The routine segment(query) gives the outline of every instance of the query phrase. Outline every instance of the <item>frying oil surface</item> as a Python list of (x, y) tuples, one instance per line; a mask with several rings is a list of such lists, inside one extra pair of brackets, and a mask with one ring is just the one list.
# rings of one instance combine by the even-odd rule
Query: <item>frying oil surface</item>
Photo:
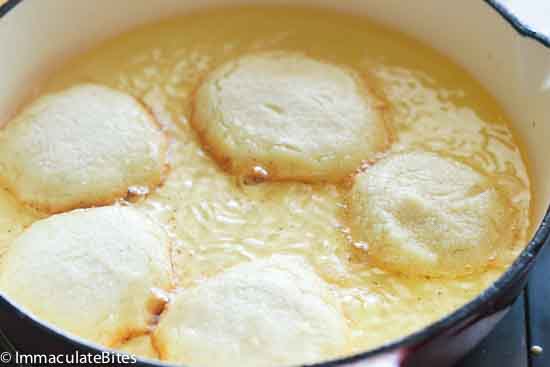
[[(449, 313), (481, 292), (505, 270), (526, 242), (530, 198), (528, 176), (518, 148), (501, 109), (484, 90), (461, 69), (430, 49), (399, 34), (352, 16), (308, 9), (280, 8), (237, 8), (206, 11), (146, 26), (122, 35), (75, 59), (47, 82), (42, 93), (57, 91), (78, 83), (93, 82), (107, 85), (138, 97), (152, 110), (170, 138), (169, 159), (171, 168), (163, 186), (133, 205), (157, 218), (174, 238), (172, 256), (180, 287), (190, 286), (239, 263), (273, 254), (297, 254), (306, 257), (341, 300), (347, 321), (353, 331), (348, 353), (368, 349), (415, 331)], [(388, 273), (369, 264), (349, 241), (345, 220), (347, 188), (343, 185), (315, 185), (290, 182), (251, 184), (224, 173), (202, 148), (189, 123), (192, 95), (198, 84), (210, 70), (222, 63), (247, 53), (272, 50), (297, 51), (322, 60), (352, 68), (366, 78), (376, 94), (386, 101), (386, 113), (392, 127), (393, 141), (390, 151), (429, 150), (463, 161), (490, 177), (499, 188), (508, 195), (517, 213), (517, 237), (513, 247), (500, 254), (493, 267), (480, 274), (452, 280), (402, 277)], [(0, 253), (23, 228), (37, 218), (37, 214), (21, 207), (3, 191), (0, 195), (0, 210), (4, 219), (0, 224)]]

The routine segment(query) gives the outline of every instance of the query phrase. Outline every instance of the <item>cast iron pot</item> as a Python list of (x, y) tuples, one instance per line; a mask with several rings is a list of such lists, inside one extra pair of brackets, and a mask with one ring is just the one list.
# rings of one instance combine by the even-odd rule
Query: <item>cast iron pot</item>
[[(195, 1), (159, 0), (152, 2), (145, 0), (116, 0), (77, 1), (65, 0), (37, 1), (8, 0), (0, 9), (1, 84), (0, 89), (0, 121), (6, 121), (13, 113), (14, 106), (29, 92), (25, 85), (33, 83), (59, 60), (64, 59), (102, 39), (136, 25), (178, 12), (183, 12), (199, 7), (240, 3), (300, 3), (367, 15), (375, 21), (387, 24), (424, 41), (448, 55), (467, 69), (498, 99), (516, 123), (513, 127), (523, 144), (527, 155), (534, 196), (533, 211), (534, 233), (532, 239), (515, 262), (502, 277), (475, 299), (446, 317), (411, 335), (367, 352), (314, 365), (318, 367), (355, 366), (368, 367), (451, 366), (483, 339), (508, 310), (525, 285), (527, 275), (537, 255), (550, 235), (550, 210), (546, 207), (550, 200), (550, 166), (546, 158), (549, 154), (546, 144), (550, 139), (550, 40), (516, 17), (508, 8), (494, 0), (443, 1), (439, 0), (406, 1), (396, 0), (324, 0), (284, 1), (215, 0)], [(16, 349), (22, 353), (83, 353), (104, 354), (115, 353), (72, 336), (25, 313), (0, 293), (0, 342), (14, 357)], [(159, 361), (138, 360), (137, 366), (163, 366)]]

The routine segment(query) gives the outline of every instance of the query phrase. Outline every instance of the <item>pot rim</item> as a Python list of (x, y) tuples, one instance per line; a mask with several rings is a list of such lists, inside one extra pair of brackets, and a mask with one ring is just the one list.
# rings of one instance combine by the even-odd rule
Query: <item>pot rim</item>
[(537, 30), (532, 26), (519, 18), (513, 11), (504, 5), (498, 0), (483, 0), (498, 13), (521, 35), (525, 37), (533, 39), (547, 48), (550, 48), (550, 34), (546, 34), (541, 32)]
[[(490, 286), (472, 300), (448, 315), (418, 331), (380, 346), (374, 349), (340, 358), (309, 365), (311, 367), (336, 367), (354, 363), (375, 357), (380, 357), (388, 353), (395, 352), (401, 349), (413, 348), (446, 331), (473, 316), (482, 313), (487, 304), (494, 304), (503, 292), (514, 285), (516, 281), (521, 279), (529, 269), (537, 255), (550, 237), (550, 206), (549, 206), (540, 225), (532, 238), (511, 266)], [(64, 331), (37, 318), (11, 302), (0, 291), (0, 306), (5, 306), (20, 317), (29, 319), (39, 328), (59, 338), (70, 345), (99, 353), (106, 352), (117, 354), (121, 353), (68, 334)], [(550, 35), (545, 35), (519, 19), (513, 12), (497, 0), (484, 0), (484, 2), (494, 10), (516, 30), (520, 35), (534, 40), (543, 46), (550, 49)], [(0, 6), (0, 19), (4, 16), (23, 0), (9, 0)], [(156, 367), (173, 365), (164, 362), (137, 357), (138, 363), (144, 366)]]

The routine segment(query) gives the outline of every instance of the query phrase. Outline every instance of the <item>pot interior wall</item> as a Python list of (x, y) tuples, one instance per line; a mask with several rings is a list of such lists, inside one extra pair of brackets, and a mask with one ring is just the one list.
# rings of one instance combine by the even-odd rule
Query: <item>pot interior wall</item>
[(0, 66), (3, 81), (0, 87), (0, 122), (5, 123), (18, 107), (36, 93), (36, 86), (64, 60), (70, 55), (89, 47), (100, 40), (140, 24), (200, 7), (244, 3), (296, 4), (321, 6), (366, 15), (379, 22), (390, 25), (430, 44), (452, 58), (471, 72), (505, 107), (514, 121), (514, 128), (522, 141), (528, 162), (535, 197), (533, 210), (534, 230), (544, 214), (550, 200), (550, 186), (546, 181), (550, 175), (550, 165), (546, 160), (548, 153), (547, 145), (550, 139), (550, 50), (532, 40), (523, 38), (485, 2), (479, 1), (446, 2), (431, 0), (405, 2), (398, 0), (303, 0), (299, 1), (281, 0), (252, 1), (242, 0), (210, 0), (200, 1), (158, 0), (153, 3), (146, 0), (99, 0), (91, 2), (65, 0), (51, 1), (32, 1), (24, 0), (0, 21), (0, 41), (3, 51)]

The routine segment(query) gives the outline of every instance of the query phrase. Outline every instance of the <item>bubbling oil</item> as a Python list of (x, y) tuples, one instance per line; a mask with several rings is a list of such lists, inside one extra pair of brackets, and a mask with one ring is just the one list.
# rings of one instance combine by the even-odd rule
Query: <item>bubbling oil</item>
[[(451, 312), (470, 300), (491, 284), (511, 263), (525, 244), (529, 222), (529, 180), (521, 154), (504, 112), (487, 92), (461, 68), (425, 45), (360, 17), (321, 10), (285, 7), (239, 7), (201, 11), (138, 28), (108, 41), (70, 61), (43, 86), (42, 93), (58, 91), (78, 83), (93, 82), (107, 85), (137, 97), (151, 109), (170, 139), (169, 158), (170, 170), (163, 186), (132, 205), (152, 215), (163, 224), (173, 238), (172, 257), (179, 287), (188, 287), (239, 263), (275, 254), (295, 254), (307, 258), (340, 299), (352, 333), (349, 348), (341, 354), (364, 351), (416, 331)], [(349, 240), (349, 231), (345, 224), (347, 186), (285, 182), (253, 184), (224, 172), (202, 147), (189, 122), (193, 92), (207, 73), (224, 62), (252, 52), (281, 50), (304, 53), (311, 57), (352, 68), (365, 77), (373, 89), (386, 101), (394, 141), (389, 151), (428, 150), (463, 161), (485, 174), (507, 195), (517, 213), (517, 237), (512, 247), (504, 249), (493, 267), (481, 273), (458, 279), (434, 279), (397, 276), (371, 265)], [(0, 253), (21, 230), (40, 215), (20, 206), (7, 194), (0, 192), (0, 211), (6, 220), (0, 222)], [(126, 349), (151, 357), (156, 357), (148, 342), (142, 339)]]

